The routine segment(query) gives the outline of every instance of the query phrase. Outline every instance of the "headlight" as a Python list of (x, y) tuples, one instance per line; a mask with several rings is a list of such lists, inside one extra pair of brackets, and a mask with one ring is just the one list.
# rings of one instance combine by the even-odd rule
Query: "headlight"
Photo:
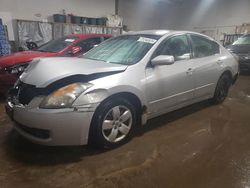
[(93, 86), (93, 84), (87, 83), (74, 83), (61, 88), (57, 90), (48, 96), (41, 102), (40, 107), (41, 108), (51, 109), (66, 108), (71, 107), (74, 101), (85, 91), (92, 86)]
[(20, 74), (25, 70), (28, 65), (28, 63), (24, 63), (26, 64), (16, 65), (11, 67), (5, 68), (5, 71), (11, 74)]

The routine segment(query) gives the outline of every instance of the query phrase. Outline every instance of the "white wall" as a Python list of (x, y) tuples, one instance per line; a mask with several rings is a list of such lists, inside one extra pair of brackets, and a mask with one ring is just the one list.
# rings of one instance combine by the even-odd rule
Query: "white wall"
[(250, 22), (250, 0), (120, 0), (119, 7), (119, 14), (124, 17), (124, 24), (128, 25), (128, 28), (132, 30), (157, 29), (171, 29), (192, 30), (196, 27), (202, 27), (227, 26), (240, 25), (243, 23)]
[(119, 5), (119, 13), (124, 19), (124, 24), (127, 25), (129, 30), (140, 30), (149, 29), (174, 28), (176, 24), (174, 22), (176, 15), (177, 15), (175, 10), (177, 10), (178, 6), (174, 5), (176, 4), (169, 3), (165, 0), (167, 2), (156, 0), (120, 0)]
[[(115, 14), (115, 0), (0, 0), (0, 16), (3, 15), (9, 14), (10, 17), (14, 19), (23, 19), (30, 20), (45, 21), (50, 16), (56, 13), (62, 13), (62, 10), (65, 9), (67, 14), (71, 13), (75, 15), (90, 17), (99, 17), (106, 16), (109, 14)], [(8, 29), (11, 33), (13, 29), (10, 21), (5, 15), (3, 22), (8, 25)], [(9, 36), (12, 37), (12, 35)]]

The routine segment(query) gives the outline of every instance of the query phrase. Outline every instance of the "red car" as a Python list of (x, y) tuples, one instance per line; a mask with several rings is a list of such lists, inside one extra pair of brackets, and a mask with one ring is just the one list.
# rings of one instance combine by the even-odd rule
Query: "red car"
[(5, 94), (9, 88), (13, 86), (18, 77), (33, 59), (39, 57), (46, 57), (65, 56), (76, 57), (88, 51), (96, 45), (107, 39), (111, 37), (111, 35), (105, 34), (73, 34), (59, 39), (53, 40), (39, 47), (33, 51), (29, 51), (19, 52), (6, 56), (0, 57), (0, 94)]

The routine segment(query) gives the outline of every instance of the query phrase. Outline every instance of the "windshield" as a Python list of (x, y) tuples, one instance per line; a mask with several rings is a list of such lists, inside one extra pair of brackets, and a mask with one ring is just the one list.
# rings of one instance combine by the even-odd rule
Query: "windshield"
[(90, 51), (85, 54), (84, 53), (84, 58), (103, 61), (110, 63), (119, 64), (129, 65), (134, 64), (141, 60), (156, 42), (160, 37), (161, 36), (153, 35), (123, 35), (118, 37), (112, 38), (102, 43), (98, 46), (94, 48)]
[(246, 36), (241, 37), (232, 44), (233, 45), (250, 45), (250, 35), (246, 35)]
[(64, 37), (59, 39), (53, 40), (41, 46), (37, 49), (37, 51), (46, 52), (50, 52), (54, 53), (58, 52), (62, 50), (70, 45), (78, 39), (77, 37)]

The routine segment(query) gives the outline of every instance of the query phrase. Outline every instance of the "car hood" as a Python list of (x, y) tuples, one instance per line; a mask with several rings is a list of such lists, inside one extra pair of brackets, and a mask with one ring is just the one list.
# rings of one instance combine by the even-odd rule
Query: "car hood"
[(33, 51), (23, 51), (25, 52), (21, 52), (13, 53), (13, 54), (1, 57), (0, 58), (0, 66), (3, 67), (7, 67), (15, 65), (20, 64), (31, 61), (35, 58), (40, 57), (49, 57), (57, 55), (54, 53), (45, 52)]
[(48, 86), (56, 81), (61, 80), (65, 78), (77, 75), (81, 75), (84, 76), (88, 75), (108, 73), (125, 71), (128, 66), (124, 65), (114, 64), (93, 60), (81, 58), (73, 58), (58, 57), (54, 58), (43, 58), (39, 60), (36, 60), (31, 63), (27, 69), (20, 77), (21, 81), (27, 84), (34, 85), (39, 88), (43, 88)]
[(250, 53), (250, 45), (232, 45), (226, 48), (228, 49), (228, 50), (236, 54), (245, 54)]

